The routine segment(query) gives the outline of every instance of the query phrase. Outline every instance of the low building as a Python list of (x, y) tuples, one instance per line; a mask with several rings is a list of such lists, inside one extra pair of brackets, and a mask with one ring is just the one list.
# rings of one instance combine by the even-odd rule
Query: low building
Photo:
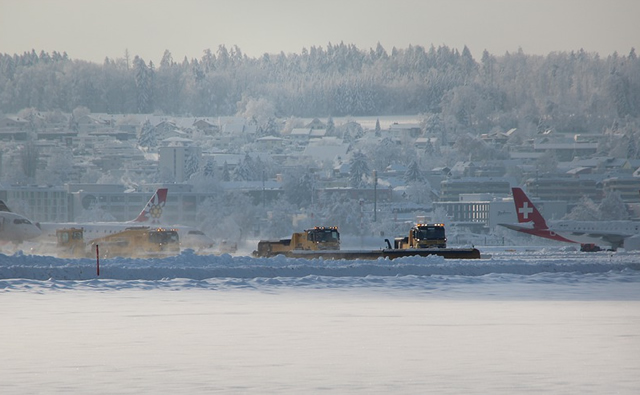
[(598, 143), (583, 143), (579, 142), (561, 143), (555, 143), (551, 142), (549, 143), (534, 143), (534, 151), (543, 153), (550, 152), (560, 161), (570, 161), (576, 158), (585, 158), (594, 155), (597, 151), (598, 147)]
[(444, 180), (440, 183), (440, 201), (444, 202), (449, 201), (455, 202), (460, 201), (460, 195), (472, 193), (481, 193), (499, 196), (506, 196), (510, 194), (512, 185), (515, 185), (515, 181), (507, 177), (494, 178), (492, 177), (469, 177), (467, 178), (451, 178)]
[(614, 177), (603, 180), (602, 185), (604, 195), (609, 192), (618, 192), (623, 201), (627, 203), (640, 203), (640, 177), (632, 177)]
[(11, 186), (4, 189), (0, 190), (0, 200), (4, 200), (13, 210), (20, 213), (34, 222), (64, 222), (70, 220), (69, 213), (69, 205), (68, 194), (64, 187), (56, 186)]
[(598, 187), (596, 180), (592, 179), (568, 177), (547, 177), (528, 179), (525, 183), (528, 195), (543, 200), (556, 200), (576, 203), (585, 196), (595, 201), (601, 200), (602, 196), (602, 189)]

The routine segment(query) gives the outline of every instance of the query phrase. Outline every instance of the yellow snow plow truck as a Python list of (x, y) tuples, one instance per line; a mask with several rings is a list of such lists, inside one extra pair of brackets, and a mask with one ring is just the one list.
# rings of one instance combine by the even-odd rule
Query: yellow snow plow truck
[(286, 254), (296, 250), (304, 251), (333, 250), (340, 250), (340, 236), (337, 227), (313, 227), (315, 228), (305, 230), (302, 232), (294, 233), (290, 239), (270, 240), (263, 240), (259, 241), (257, 251), (254, 251), (253, 255), (259, 257), (268, 257), (280, 254)]
[(394, 249), (407, 249), (430, 248), (446, 248), (447, 239), (445, 235), (445, 226), (441, 223), (436, 223), (434, 224), (415, 224), (410, 230), (408, 236), (404, 237), (399, 237), (394, 239)]
[(177, 255), (180, 253), (179, 239), (177, 230), (161, 228), (152, 228), (144, 226), (126, 228), (125, 230), (85, 242), (83, 228), (60, 229), (56, 230), (58, 256), (63, 257), (74, 257), (79, 258), (96, 256), (96, 245), (101, 258), (120, 257), (145, 258), (153, 258)]

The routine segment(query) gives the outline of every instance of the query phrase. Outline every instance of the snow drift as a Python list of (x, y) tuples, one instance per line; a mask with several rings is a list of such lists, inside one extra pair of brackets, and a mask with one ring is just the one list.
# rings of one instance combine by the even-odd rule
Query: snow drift
[(118, 258), (101, 260), (99, 277), (96, 260), (90, 259), (62, 259), (49, 256), (29, 255), (19, 252), (10, 256), (0, 254), (0, 279), (63, 280), (87, 280), (96, 279), (141, 280), (184, 279), (200, 280), (214, 278), (236, 278), (240, 279), (289, 277), (298, 278), (311, 276), (330, 277), (451, 276), (479, 276), (497, 274), (533, 275), (543, 273), (578, 273), (585, 274), (632, 271), (640, 273), (640, 254), (628, 253), (584, 253), (549, 249), (531, 250), (504, 250), (492, 252), (489, 258), (477, 260), (446, 260), (439, 256), (398, 258), (392, 261), (383, 259), (346, 261), (342, 260), (305, 259), (287, 258), (280, 256), (272, 258), (255, 258), (246, 256), (216, 255), (196, 255), (189, 249), (177, 256), (161, 259), (134, 259)]

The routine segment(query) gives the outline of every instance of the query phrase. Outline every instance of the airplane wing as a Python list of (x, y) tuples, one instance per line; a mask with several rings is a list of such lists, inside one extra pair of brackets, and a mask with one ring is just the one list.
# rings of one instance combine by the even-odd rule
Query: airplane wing
[(533, 230), (535, 225), (531, 222), (527, 222), (525, 223), (519, 223), (515, 224), (507, 223), (501, 223), (497, 225), (502, 226), (512, 230), (520, 231), (527, 230)]
[(589, 233), (589, 237), (599, 238), (613, 246), (622, 246), (624, 243), (624, 241), (628, 236), (623, 235), (619, 234), (613, 234), (593, 233)]

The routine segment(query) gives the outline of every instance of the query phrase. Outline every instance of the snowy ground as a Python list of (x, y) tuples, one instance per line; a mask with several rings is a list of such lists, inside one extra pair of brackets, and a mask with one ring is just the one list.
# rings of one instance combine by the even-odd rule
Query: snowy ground
[(0, 335), (4, 342), (0, 360), (0, 394), (61, 393), (408, 393), (606, 393), (637, 394), (640, 388), (640, 252), (584, 253), (558, 248), (479, 247), (486, 258), (478, 260), (447, 260), (437, 257), (368, 261), (332, 261), (277, 258), (256, 259), (245, 256), (200, 256), (187, 251), (176, 257), (159, 260), (114, 259), (101, 261), (99, 277), (94, 259), (72, 260), (24, 254), (0, 255)]

